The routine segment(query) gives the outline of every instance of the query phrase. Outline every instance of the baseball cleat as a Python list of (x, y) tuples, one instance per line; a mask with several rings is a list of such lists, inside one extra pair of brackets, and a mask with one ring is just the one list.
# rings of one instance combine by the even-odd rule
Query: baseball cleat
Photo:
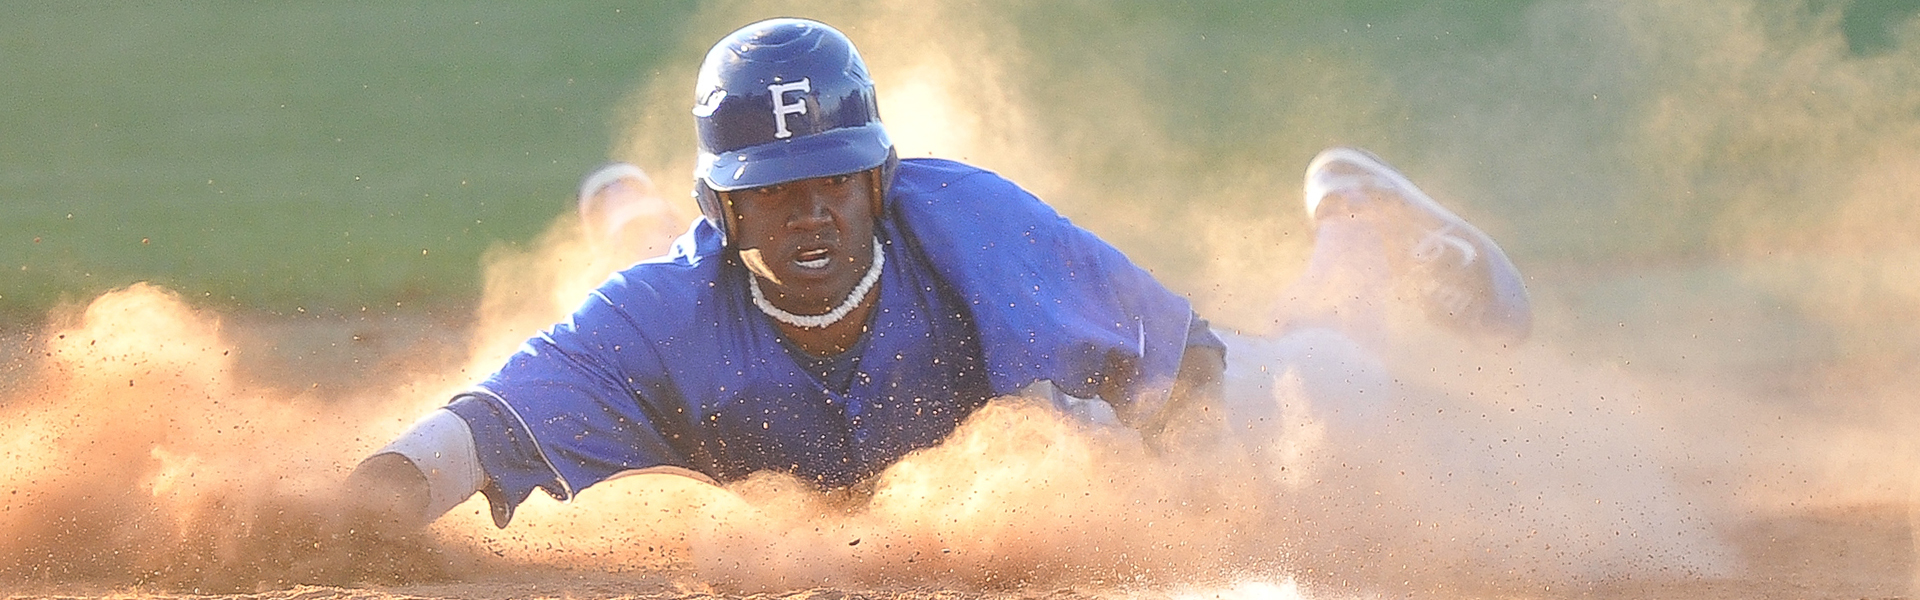
[(614, 162), (602, 166), (583, 178), (579, 191), (577, 208), (587, 239), (597, 247), (614, 252), (636, 254), (632, 258), (649, 256), (665, 251), (667, 245), (679, 232), (671, 209), (661, 197), (652, 181), (641, 168), (624, 162)]
[(1532, 325), (1530, 301), (1518, 270), (1491, 238), (1432, 199), (1399, 172), (1371, 153), (1354, 148), (1336, 147), (1321, 152), (1308, 167), (1305, 179), (1305, 205), (1316, 226), (1324, 220), (1342, 216), (1375, 219), (1386, 238), (1396, 277), (1406, 284), (1429, 318), (1447, 328), (1477, 336), (1516, 341), (1528, 337)]

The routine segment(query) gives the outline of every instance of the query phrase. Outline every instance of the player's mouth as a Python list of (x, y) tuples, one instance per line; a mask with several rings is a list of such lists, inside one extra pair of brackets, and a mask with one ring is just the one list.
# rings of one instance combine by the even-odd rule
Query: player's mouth
[(793, 262), (799, 268), (810, 271), (817, 271), (827, 268), (831, 263), (831, 251), (825, 248), (807, 249), (799, 253)]

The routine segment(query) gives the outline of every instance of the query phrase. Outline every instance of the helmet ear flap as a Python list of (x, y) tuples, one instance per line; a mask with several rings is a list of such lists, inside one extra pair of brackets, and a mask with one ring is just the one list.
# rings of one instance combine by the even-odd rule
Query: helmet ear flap
[(873, 179), (872, 184), (872, 214), (876, 220), (886, 216), (886, 210), (888, 206), (887, 197), (890, 193), (895, 173), (899, 164), (896, 148), (889, 148), (888, 157), (883, 163), (872, 170)]
[(720, 233), (722, 245), (726, 246), (732, 244), (730, 228), (732, 217), (730, 207), (721, 193), (714, 190), (705, 182), (704, 178), (695, 178), (693, 195), (704, 219), (716, 230)]

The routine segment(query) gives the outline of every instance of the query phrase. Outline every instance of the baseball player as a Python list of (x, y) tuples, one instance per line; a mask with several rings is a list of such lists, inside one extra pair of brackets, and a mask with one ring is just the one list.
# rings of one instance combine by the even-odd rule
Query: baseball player
[[(949, 160), (899, 159), (880, 119), (866, 66), (845, 35), (817, 21), (778, 19), (751, 24), (722, 39), (707, 55), (698, 76), (693, 113), (699, 140), (694, 192), (702, 214), (663, 257), (643, 261), (609, 278), (571, 317), (525, 343), (503, 366), (362, 463), (348, 480), (363, 508), (403, 531), (423, 525), (479, 491), (501, 528), (536, 488), (561, 500), (610, 477), (637, 471), (670, 472), (722, 483), (764, 470), (786, 472), (829, 490), (856, 485), (914, 450), (935, 445), (990, 399), (1046, 384), (1066, 408), (1098, 401), (1111, 417), (1154, 441), (1190, 408), (1218, 399), (1228, 349), (1186, 302), (1097, 236), (1072, 224), (1025, 190), (993, 173)], [(1366, 317), (1341, 310), (1353, 290), (1410, 277), (1434, 283), (1421, 296), (1445, 322), (1495, 335), (1525, 336), (1530, 317), (1517, 274), (1490, 239), (1431, 201), (1391, 168), (1365, 152), (1336, 148), (1309, 168), (1309, 205), (1323, 240), (1299, 288), (1319, 300), (1294, 308), (1309, 327), (1362, 330)]]

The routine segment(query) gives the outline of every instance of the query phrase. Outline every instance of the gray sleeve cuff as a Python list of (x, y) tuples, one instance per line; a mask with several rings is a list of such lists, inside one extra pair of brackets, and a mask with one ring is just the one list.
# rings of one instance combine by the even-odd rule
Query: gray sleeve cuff
[(429, 485), (429, 498), (425, 518), (430, 521), (450, 510), (480, 490), (485, 482), (471, 431), (465, 421), (450, 411), (443, 409), (436, 409), (416, 422), (410, 429), (375, 454), (393, 453), (404, 457), (423, 473)]

